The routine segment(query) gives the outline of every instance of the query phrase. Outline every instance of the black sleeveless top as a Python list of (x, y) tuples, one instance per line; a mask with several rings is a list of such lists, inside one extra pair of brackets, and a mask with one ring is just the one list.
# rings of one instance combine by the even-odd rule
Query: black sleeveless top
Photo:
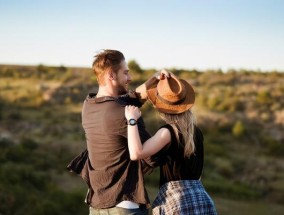
[[(160, 128), (166, 128), (170, 131), (171, 135), (171, 143), (161, 150), (159, 153), (163, 161), (160, 167), (160, 188), (164, 184), (170, 181), (185, 180), (198, 180), (202, 174), (204, 158), (203, 143), (203, 135), (201, 131), (198, 127), (195, 127), (194, 135), (195, 151), (189, 158), (184, 156), (184, 146), (178, 142), (174, 130), (172, 126), (168, 124), (165, 125)], [(181, 134), (179, 138), (181, 141)]]

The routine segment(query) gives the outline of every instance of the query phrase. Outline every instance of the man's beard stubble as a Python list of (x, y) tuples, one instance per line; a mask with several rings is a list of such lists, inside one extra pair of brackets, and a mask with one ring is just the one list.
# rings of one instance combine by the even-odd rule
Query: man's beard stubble
[(118, 91), (119, 95), (122, 95), (127, 93), (128, 91), (129, 90), (125, 87), (120, 86), (119, 90)]

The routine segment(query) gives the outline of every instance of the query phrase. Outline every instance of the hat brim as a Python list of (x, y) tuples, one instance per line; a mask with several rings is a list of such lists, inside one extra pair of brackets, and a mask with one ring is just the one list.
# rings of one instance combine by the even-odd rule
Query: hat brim
[(177, 114), (182, 113), (191, 108), (193, 105), (195, 101), (195, 94), (194, 90), (190, 84), (186, 81), (182, 79), (179, 79), (183, 84), (186, 90), (186, 96), (183, 102), (179, 104), (172, 105), (163, 103), (162, 101), (157, 98), (157, 83), (154, 84), (156, 85), (149, 86), (149, 88), (147, 90), (148, 99), (159, 112), (171, 114)]

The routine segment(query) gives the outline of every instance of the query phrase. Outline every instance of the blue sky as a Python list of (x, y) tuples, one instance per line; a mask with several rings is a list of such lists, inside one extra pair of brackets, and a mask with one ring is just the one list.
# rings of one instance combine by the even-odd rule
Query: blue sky
[(237, 69), (284, 70), (284, 0), (157, 0), (47, 0), (0, 0), (0, 64), (56, 65), (90, 67), (95, 53), (101, 49), (117, 49), (123, 52), (127, 60), (135, 59), (142, 68), (160, 68), (209, 69)]

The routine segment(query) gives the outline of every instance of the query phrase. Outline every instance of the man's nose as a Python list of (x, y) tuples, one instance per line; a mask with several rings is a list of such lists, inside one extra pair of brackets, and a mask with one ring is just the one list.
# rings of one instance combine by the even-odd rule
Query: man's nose
[(132, 80), (132, 78), (130, 74), (128, 74), (127, 79), (128, 82), (131, 82)]

